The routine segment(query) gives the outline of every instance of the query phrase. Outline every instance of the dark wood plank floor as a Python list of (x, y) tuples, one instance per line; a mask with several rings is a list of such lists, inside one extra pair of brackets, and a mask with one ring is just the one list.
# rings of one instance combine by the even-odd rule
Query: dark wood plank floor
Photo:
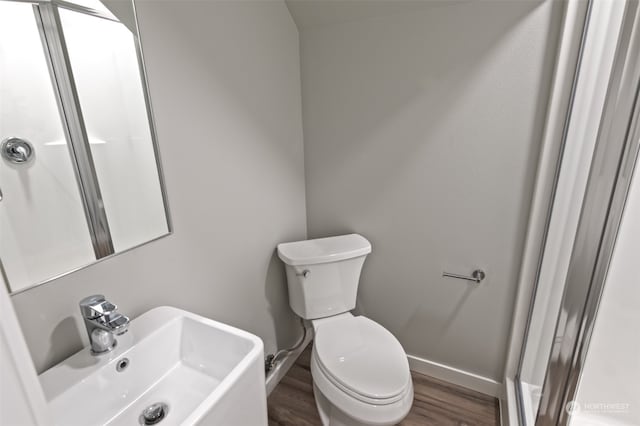
[[(427, 376), (412, 372), (414, 387), (414, 402), (410, 413), (399, 425), (404, 426), (494, 426), (500, 425), (498, 399)], [(269, 426), (322, 426), (317, 412), (313, 395), (310, 367), (311, 345), (302, 354), (294, 365), (268, 398)]]

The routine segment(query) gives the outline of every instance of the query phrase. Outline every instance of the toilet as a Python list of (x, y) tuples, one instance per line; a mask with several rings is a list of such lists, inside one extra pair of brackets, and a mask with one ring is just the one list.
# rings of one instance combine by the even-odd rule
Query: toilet
[(350, 311), (355, 308), (357, 292), (361, 270), (366, 257), (371, 251), (371, 243), (361, 235), (351, 234), (341, 236), (278, 244), (278, 257), (285, 263), (289, 294), (289, 302), (292, 309), (298, 316), (311, 321), (315, 334), (311, 363), (315, 401), (324, 426), (393, 425), (399, 423), (409, 412), (413, 399), (413, 387), (407, 357), (398, 340), (385, 328), (364, 316), (355, 316)]

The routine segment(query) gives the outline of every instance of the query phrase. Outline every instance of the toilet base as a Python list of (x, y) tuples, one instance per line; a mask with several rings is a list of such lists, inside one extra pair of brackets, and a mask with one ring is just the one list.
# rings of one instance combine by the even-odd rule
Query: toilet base
[(318, 364), (317, 355), (314, 347), (310, 364), (313, 383), (313, 391), (316, 404), (323, 426), (391, 426), (396, 425), (406, 417), (410, 410), (413, 402), (413, 386), (410, 381), (402, 396), (394, 402), (387, 404), (372, 404), (361, 401), (348, 395), (333, 384), (324, 374)]
[(352, 418), (340, 410), (328, 401), (328, 400), (317, 387), (314, 382), (313, 387), (313, 393), (317, 409), (321, 419), (323, 426), (369, 426)]
[(394, 416), (393, 420), (381, 413), (381, 416), (368, 422), (364, 422), (355, 418), (351, 415), (347, 414), (330, 401), (323, 393), (314, 380), (313, 385), (313, 390), (314, 398), (319, 415), (322, 422), (323, 426), (392, 426), (397, 424), (404, 419), (409, 412), (413, 399), (413, 388), (411, 388), (400, 403), (402, 410), (397, 416)]

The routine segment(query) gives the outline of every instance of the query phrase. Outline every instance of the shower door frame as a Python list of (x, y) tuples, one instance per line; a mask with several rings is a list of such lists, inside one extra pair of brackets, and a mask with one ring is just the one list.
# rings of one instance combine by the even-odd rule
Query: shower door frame
[[(552, 347), (542, 392), (542, 398), (535, 422), (536, 426), (566, 425), (570, 420), (567, 405), (575, 397), (580, 376), (582, 372), (608, 267), (619, 227), (631, 177), (640, 149), (640, 7), (637, 0), (629, 0), (626, 4), (613, 66), (599, 128), (592, 162), (571, 257)], [(527, 422), (523, 415), (520, 375), (527, 340), (525, 331), (516, 380), (519, 419), (523, 426)], [(532, 320), (530, 308), (526, 329)]]
[(566, 281), (559, 319), (556, 329), (549, 363), (543, 387), (543, 395), (535, 426), (566, 425), (569, 420), (568, 405), (575, 397), (579, 380), (582, 373), (599, 303), (613, 251), (640, 146), (640, 6), (638, 0), (629, 0), (626, 4), (613, 68), (584, 200)]
[[(115, 253), (103, 200), (99, 184), (80, 103), (58, 10), (56, 4), (48, 2), (33, 2), (33, 8), (52, 82), (65, 134), (68, 141), (68, 146), (83, 204), (96, 259), (108, 256)], [(89, 12), (84, 8), (74, 10), (106, 19), (103, 15)]]

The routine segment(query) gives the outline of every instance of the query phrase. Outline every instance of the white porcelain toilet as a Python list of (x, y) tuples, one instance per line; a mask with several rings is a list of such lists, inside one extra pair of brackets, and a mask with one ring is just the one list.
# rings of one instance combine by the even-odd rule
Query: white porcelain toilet
[(367, 254), (371, 253), (371, 246), (368, 240), (357, 234), (278, 244), (278, 255), (285, 264), (289, 291), (289, 303), (294, 312), (303, 318), (311, 320), (315, 334), (311, 363), (315, 400), (324, 426), (391, 425), (399, 423), (409, 412), (413, 399), (413, 387), (406, 354), (397, 339), (386, 328), (363, 316), (354, 316), (350, 311), (355, 308), (357, 292), (361, 270)]

